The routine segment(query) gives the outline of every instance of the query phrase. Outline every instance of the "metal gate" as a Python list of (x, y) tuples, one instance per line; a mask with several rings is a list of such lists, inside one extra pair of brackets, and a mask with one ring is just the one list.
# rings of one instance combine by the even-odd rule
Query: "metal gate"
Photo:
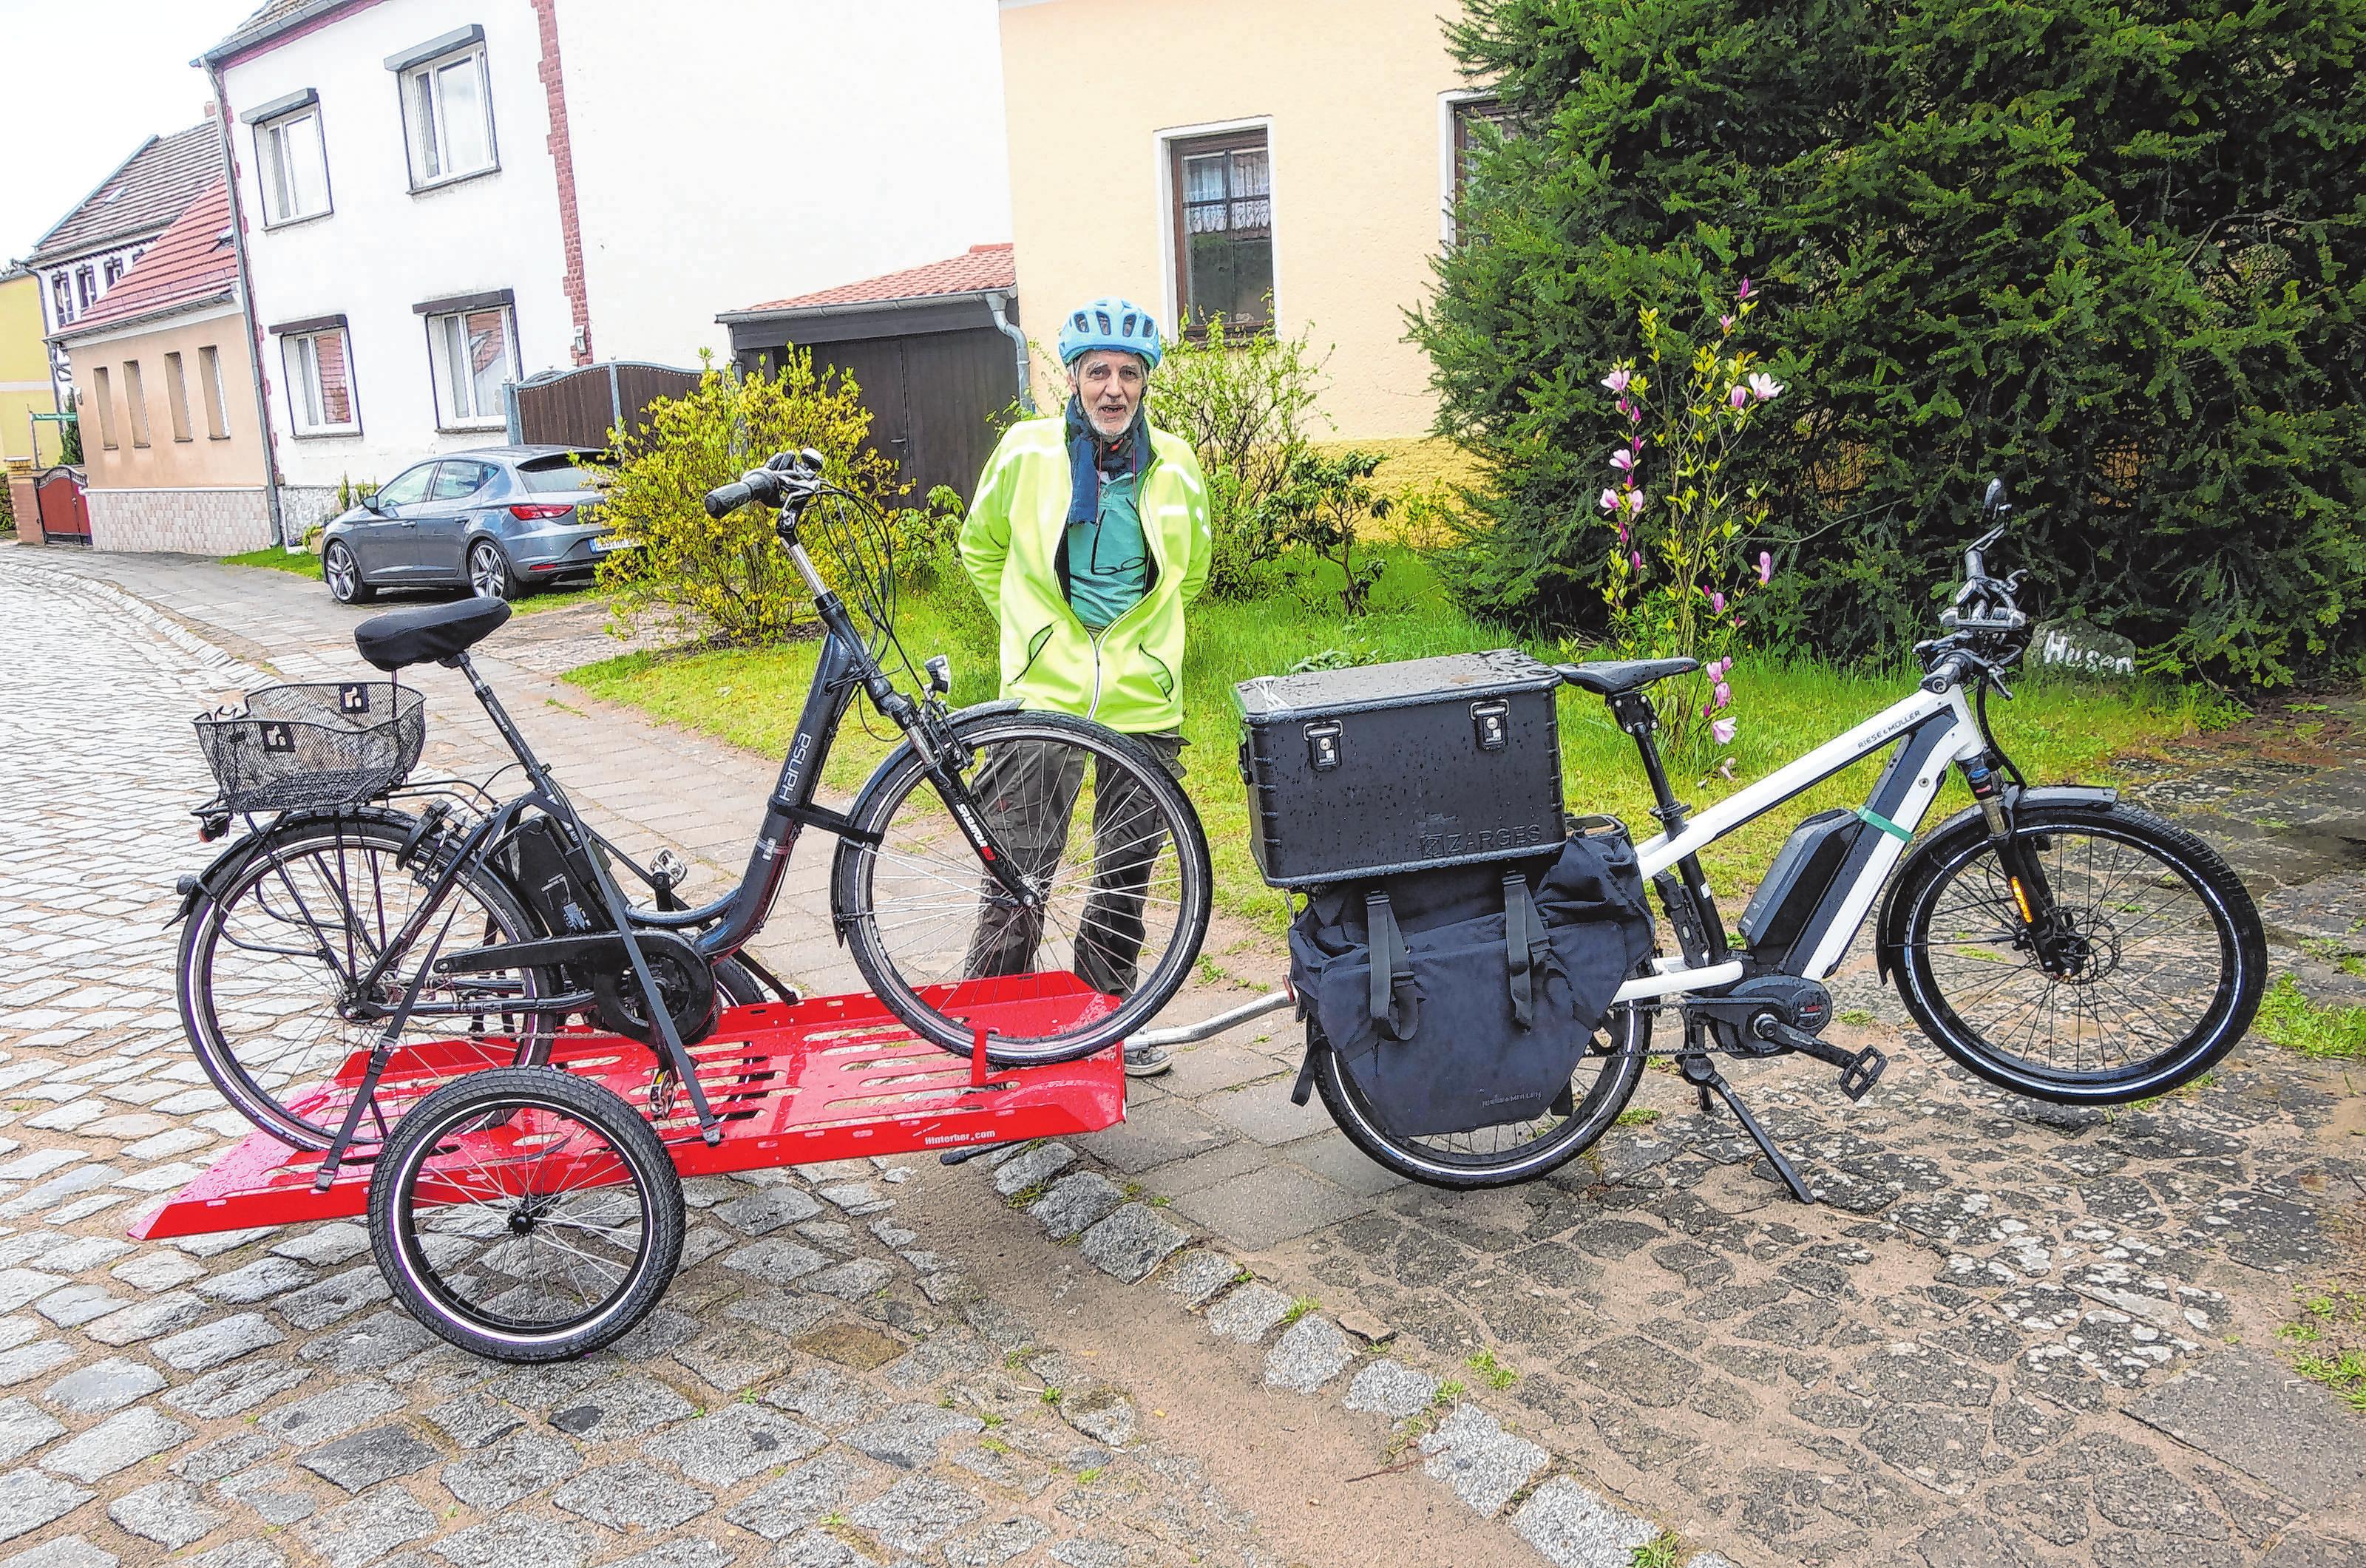
[(566, 370), (547, 371), (505, 387), (508, 439), (513, 444), (559, 445), (586, 448), (607, 448), (613, 429), (639, 427), (648, 405), (659, 399), (682, 396), (699, 383), (701, 372), (642, 362), (614, 361)]
[(74, 468), (60, 466), (47, 470), (35, 479), (36, 507), (43, 543), (91, 543), (91, 535), (83, 473)]

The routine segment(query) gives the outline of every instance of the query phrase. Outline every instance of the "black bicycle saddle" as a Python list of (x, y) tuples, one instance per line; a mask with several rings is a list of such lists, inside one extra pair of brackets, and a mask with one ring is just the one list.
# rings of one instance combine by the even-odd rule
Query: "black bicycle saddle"
[(390, 672), (405, 667), (451, 658), (469, 649), (503, 625), (512, 616), (511, 605), (500, 599), (474, 598), (393, 612), (373, 617), (355, 627), (355, 641), (361, 657), (373, 666)]

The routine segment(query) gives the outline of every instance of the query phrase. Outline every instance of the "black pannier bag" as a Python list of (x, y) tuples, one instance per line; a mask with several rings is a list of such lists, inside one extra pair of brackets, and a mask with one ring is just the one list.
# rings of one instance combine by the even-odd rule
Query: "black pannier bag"
[(1571, 1079), (1620, 985), (1652, 951), (1651, 930), (1635, 852), (1622, 827), (1568, 837), (1556, 851), (1514, 862), (1446, 868), (1316, 888), (1290, 929), (1292, 980), (1301, 1001), (1379, 1121), (1397, 1135), (1437, 1136), (1536, 1119), (1550, 1109), (1565, 1111)]

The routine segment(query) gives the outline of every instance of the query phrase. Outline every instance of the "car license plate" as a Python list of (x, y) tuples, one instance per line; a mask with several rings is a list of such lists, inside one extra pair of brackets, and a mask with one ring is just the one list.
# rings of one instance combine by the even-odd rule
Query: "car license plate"
[(591, 542), (591, 549), (595, 553), (604, 553), (625, 548), (636, 547), (636, 541), (610, 535), (594, 537)]

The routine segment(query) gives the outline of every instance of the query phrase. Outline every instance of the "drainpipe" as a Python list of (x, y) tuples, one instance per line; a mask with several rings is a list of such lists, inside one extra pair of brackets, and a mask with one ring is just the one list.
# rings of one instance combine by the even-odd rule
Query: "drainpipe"
[(1031, 368), (1030, 346), (1023, 331), (1008, 318), (1005, 310), (1010, 297), (1002, 290), (989, 290), (984, 294), (994, 325), (1014, 343), (1019, 388), (1018, 400), (1023, 412), (1032, 416), (1038, 412), (1031, 394)]
[(261, 318), (254, 292), (231, 125), (221, 66), (208, 61), (207, 71), (211, 85), (230, 202), (231, 228), (239, 281), (241, 301), (248, 324), (251, 374), (263, 457), (266, 505), (274, 537), (284, 549), (290, 545), (282, 506), (280, 476), (265, 377)]

